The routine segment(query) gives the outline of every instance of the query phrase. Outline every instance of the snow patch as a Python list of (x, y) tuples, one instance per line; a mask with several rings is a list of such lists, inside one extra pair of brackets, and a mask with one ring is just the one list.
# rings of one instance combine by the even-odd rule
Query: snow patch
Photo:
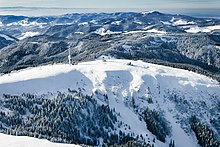
[(137, 30), (135, 31), (125, 31), (124, 34), (131, 34), (140, 33), (144, 33), (148, 31), (142, 30)]
[(166, 32), (164, 31), (160, 31), (156, 29), (150, 29), (152, 30), (148, 30), (145, 32), (153, 33), (166, 34)]
[(83, 22), (81, 23), (77, 24), (80, 26), (88, 25), (88, 22)]
[(119, 34), (123, 32), (117, 31), (119, 32), (115, 32), (108, 30), (107, 30), (104, 28), (100, 28), (98, 29), (93, 33), (98, 34), (102, 36), (112, 34)]
[(2, 37), (6, 39), (7, 40), (12, 41), (16, 41), (14, 39), (4, 34), (0, 34), (0, 37)]
[(35, 21), (31, 22), (28, 21), (28, 19), (25, 19), (20, 21), (7, 24), (7, 26), (14, 26), (19, 25), (23, 27), (38, 26), (38, 27), (43, 28), (45, 24), (46, 25), (48, 24), (46, 23), (39, 23)]
[(168, 21), (159, 21), (165, 25), (170, 25), (172, 24)]
[(134, 23), (141, 25), (142, 25), (142, 22), (140, 21), (134, 21)]
[(215, 46), (216, 48), (220, 50), (220, 46)]
[(121, 21), (115, 21), (110, 24), (114, 25), (120, 25)]
[(19, 40), (22, 40), (26, 38), (36, 36), (40, 34), (39, 32), (24, 32), (26, 33), (22, 33), (21, 37), (19, 37)]
[(124, 34), (129, 34), (142, 33), (153, 33), (162, 34), (166, 34), (166, 32), (164, 31), (160, 31), (156, 29), (145, 30), (146, 29), (151, 27), (147, 27), (145, 28), (144, 29), (144, 30), (140, 30), (132, 31), (124, 32)]
[(105, 29), (104, 28), (100, 28), (98, 29), (93, 33), (95, 33), (101, 35), (105, 35)]
[(208, 33), (209, 32), (220, 29), (220, 25), (217, 25), (213, 26), (201, 27), (195, 26), (191, 26), (190, 29), (186, 30), (185, 31), (189, 33), (193, 33), (204, 32)]
[(83, 35), (85, 33), (83, 32), (75, 32), (75, 34), (78, 34)]
[(97, 24), (99, 23), (95, 20), (91, 20), (90, 23)]
[(80, 147), (79, 145), (69, 144), (53, 143), (46, 140), (33, 138), (32, 137), (16, 136), (7, 135), (0, 133), (0, 146), (3, 147)]
[(196, 23), (192, 21), (190, 22), (180, 19), (176, 21), (172, 24), (175, 26), (182, 25), (191, 25)]
[(2, 22), (0, 20), (0, 27), (4, 26)]
[(158, 11), (145, 11), (141, 12), (141, 14), (145, 15), (157, 12)]

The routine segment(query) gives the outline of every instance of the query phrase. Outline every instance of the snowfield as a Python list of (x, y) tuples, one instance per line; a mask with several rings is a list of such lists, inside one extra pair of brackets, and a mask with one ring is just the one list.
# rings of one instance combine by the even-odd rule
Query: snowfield
[(4, 26), (2, 22), (0, 20), (0, 27), (3, 27)]
[(21, 136), (14, 136), (2, 134), (0, 132), (0, 146), (3, 147), (80, 147), (79, 145), (67, 144), (65, 144), (53, 143), (46, 140), (42, 140), (34, 138)]
[[(120, 112), (120, 119), (132, 128), (129, 130), (122, 130), (128, 133), (142, 134), (146, 140), (152, 141), (155, 137), (146, 127), (145, 121), (139, 119), (139, 117), (127, 104), (133, 97), (140, 110), (143, 110), (147, 108), (163, 111), (165, 117), (169, 122), (172, 127), (171, 135), (166, 138), (165, 144), (158, 140), (154, 143), (158, 147), (168, 146), (170, 139), (175, 140), (175, 145), (179, 147), (193, 147), (197, 146), (197, 141), (194, 134), (183, 129), (188, 123), (181, 124), (180, 121), (185, 121), (186, 118), (192, 115), (197, 115), (205, 122), (209, 123), (209, 117), (212, 115), (208, 112), (209, 108), (213, 107), (219, 99), (220, 93), (220, 86), (218, 82), (208, 77), (185, 70), (147, 63), (140, 61), (136, 61), (113, 59), (105, 61), (99, 60), (88, 62), (80, 63), (76, 65), (59, 64), (36, 67), (23, 70), (0, 76), (0, 95), (7, 94), (15, 94), (30, 93), (40, 95), (49, 93), (56, 94), (57, 91), (67, 92), (67, 88), (74, 89), (83, 89), (83, 94), (91, 95), (96, 91), (108, 95), (109, 99), (108, 105), (112, 108), (115, 108), (116, 112)], [(179, 110), (176, 104), (172, 100), (166, 97), (174, 93), (178, 96), (182, 96), (188, 103), (184, 112)], [(1, 138), (5, 137), (4, 142), (0, 141), (0, 146), (7, 146), (16, 142), (12, 142), (7, 136), (1, 135)], [(43, 141), (42, 144), (46, 146), (53, 146), (49, 142)], [(154, 103), (150, 104), (146, 100), (151, 97)], [(199, 102), (204, 102), (207, 107), (201, 107)], [(99, 103), (105, 103), (100, 98)], [(35, 139), (29, 141), (37, 142)], [(207, 116), (203, 115), (205, 112)], [(146, 133), (150, 135), (145, 136)], [(29, 140), (25, 142), (28, 144)]]
[(175, 26), (182, 25), (191, 25), (196, 23), (194, 22), (188, 22), (184, 20), (181, 19), (176, 21), (172, 24)]
[[(112, 59), (105, 62), (99, 60), (90, 62), (80, 63), (77, 65), (60, 64), (43, 66), (13, 72), (9, 74), (2, 75), (0, 78), (0, 94), (7, 93), (16, 94), (20, 94), (24, 92), (34, 93), (41, 94), (45, 93), (49, 91), (51, 92), (59, 90), (64, 91), (68, 88), (76, 89), (81, 86), (85, 88), (88, 95), (91, 95), (92, 91), (96, 89), (100, 89), (104, 92), (108, 91), (109, 85), (112, 81), (111, 77), (116, 76), (120, 78), (121, 77), (126, 81), (121, 84), (130, 83), (127, 88), (129, 88), (128, 92), (132, 93), (141, 88), (141, 86), (145, 85), (147, 81), (151, 82), (148, 84), (160, 84), (174, 88), (183, 87), (187, 89), (193, 87), (193, 88), (214, 89), (218, 89), (220, 84), (216, 81), (204, 76), (195, 73), (180, 69), (174, 69), (170, 67), (163, 66), (146, 63), (139, 61), (120, 60), (116, 59)], [(133, 65), (127, 65), (130, 61)]]
[(20, 38), (19, 36), (19, 40), (25, 39), (26, 38), (35, 36), (41, 34), (38, 32), (25, 32), (24, 34), (23, 32)]
[(206, 33), (211, 32), (215, 30), (220, 30), (220, 25), (215, 25), (213, 26), (202, 27), (194, 26), (190, 26), (190, 29), (186, 30), (184, 30), (188, 33), (192, 33), (205, 32)]

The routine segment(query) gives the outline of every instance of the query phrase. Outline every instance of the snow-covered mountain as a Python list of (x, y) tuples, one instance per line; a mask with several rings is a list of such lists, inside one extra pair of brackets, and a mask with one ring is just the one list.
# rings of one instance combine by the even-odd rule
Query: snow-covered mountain
[[(57, 16), (30, 17), (22, 16), (0, 16), (0, 132), (2, 133), (20, 136), (28, 136), (60, 143), (76, 144), (96, 146), (108, 145), (142, 146), (176, 146), (181, 147), (190, 146), (220, 146), (220, 118), (219, 114), (220, 94), (220, 49), (220, 19), (208, 18), (198, 18), (182, 15), (165, 14), (155, 11), (150, 12), (135, 12), (72, 14)], [(78, 63), (78, 65), (66, 65), (69, 52), (73, 63)], [(55, 145), (48, 142), (42, 145)], [(27, 145), (35, 141), (31, 139)], [(102, 61), (102, 57), (105, 57), (106, 62)], [(5, 136), (0, 135), (0, 139)], [(166, 67), (161, 65), (171, 66)]]
[(194, 33), (202, 32), (209, 33), (214, 33), (220, 29), (220, 20), (212, 18), (198, 18), (181, 15), (164, 14), (156, 11), (150, 12), (130, 12), (108, 13), (93, 13), (81, 14), (77, 13), (69, 14), (58, 16), (48, 16), (36, 17), (18, 16), (8, 15), (4, 16), (0, 16), (0, 31), (13, 36), (22, 40), (28, 37), (45, 34), (49, 35), (53, 35), (61, 37), (66, 37), (70, 38), (76, 35), (82, 34), (87, 34), (93, 32), (104, 34), (107, 34), (137, 31), (155, 32), (172, 33), (185, 33), (183, 32)]
[(200, 145), (219, 146), (220, 130), (219, 122), (220, 84), (216, 81), (205, 76), (185, 70), (168, 67), (137, 61), (113, 59), (107, 59), (110, 57), (105, 57), (106, 61), (98, 60), (90, 62), (79, 63), (78, 65), (56, 64), (36, 67), (13, 72), (9, 74), (0, 75), (0, 131), (5, 133), (17, 135), (26, 135), (39, 138), (45, 138), (55, 142), (82, 144), (101, 146), (102, 145), (125, 144), (129, 141), (135, 141), (143, 146), (148, 144), (158, 147), (173, 145), (180, 147), (192, 147)]
[[(0, 36), (0, 73), (7, 73), (11, 71), (44, 64), (64, 62), (70, 48), (72, 58), (74, 62), (86, 61), (90, 61), (102, 55), (109, 55), (117, 58), (137, 60), (149, 60), (155, 63), (164, 63), (195, 71), (205, 74), (220, 80), (220, 55), (219, 51), (220, 45), (220, 39), (219, 35), (220, 25), (220, 19), (208, 18), (198, 18), (182, 15), (166, 14), (155, 11), (150, 12), (129, 12), (107, 13), (94, 13), (82, 14), (76, 13), (57, 16), (28, 17), (26, 16), (0, 16), (0, 31), (7, 36), (12, 36), (20, 39), (15, 42), (11, 40), (5, 40), (5, 38)], [(128, 45), (130, 48), (123, 48)]]
[(6, 40), (11, 41), (15, 41), (15, 39), (9, 36), (4, 34), (0, 34), (0, 37), (5, 39)]
[(0, 49), (1, 49), (17, 41), (17, 39), (11, 36), (4, 34), (0, 32)]
[[(0, 31), (4, 34), (18, 38), (20, 41), (13, 42), (4, 38), (0, 37), (0, 73), (7, 73), (11, 71), (44, 64), (64, 62), (70, 48), (72, 58), (74, 62), (86, 61), (90, 61), (102, 55), (109, 55), (117, 58), (137, 60), (150, 60), (151, 62), (158, 63), (174, 64), (179, 67), (199, 72), (210, 76), (220, 80), (220, 55), (219, 51), (220, 41), (219, 32), (220, 20), (212, 18), (198, 18), (182, 15), (166, 14), (155, 11), (150, 12), (129, 12), (107, 13), (94, 13), (82, 14), (76, 13), (57, 16), (28, 17), (26, 16), (0, 16)], [(123, 47), (129, 45), (129, 49)], [(193, 66), (193, 68), (188, 66)]]
[(220, 52), (219, 54), (220, 39), (219, 35), (209, 34), (200, 34), (202, 33), (190, 34), (186, 33), (182, 34), (175, 33), (171, 34), (165, 34), (145, 32), (137, 32), (133, 33), (113, 34), (102, 36), (93, 33), (83, 36), (70, 39), (45, 35), (37, 36), (22, 40), (0, 50), (0, 72), (7, 73), (12, 71), (29, 67), (38, 66), (43, 64), (60, 63), (67, 63), (67, 58), (70, 48), (70, 53), (72, 57), (72, 61), (75, 62), (90, 61), (95, 59), (102, 55), (109, 55), (120, 59), (143, 60), (159, 64), (164, 64), (194, 71), (213, 77), (220, 81)]

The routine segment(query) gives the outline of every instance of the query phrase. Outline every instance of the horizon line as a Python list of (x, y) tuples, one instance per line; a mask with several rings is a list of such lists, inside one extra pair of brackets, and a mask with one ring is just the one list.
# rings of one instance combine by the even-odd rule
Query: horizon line
[[(129, 8), (123, 7), (117, 7), (119, 8), (111, 7), (106, 8), (96, 7), (51, 7), (35, 6), (37, 7), (29, 6), (0, 6), (0, 8), (7, 8), (5, 9), (10, 8), (8, 9), (13, 8), (32, 8), (47, 9), (148, 9), (149, 11), (149, 8), (144, 8), (132, 7), (134, 8), (130, 7)], [(158, 9), (165, 10), (206, 10), (204, 9), (209, 10), (219, 10), (219, 8), (157, 8), (152, 10), (159, 11)]]

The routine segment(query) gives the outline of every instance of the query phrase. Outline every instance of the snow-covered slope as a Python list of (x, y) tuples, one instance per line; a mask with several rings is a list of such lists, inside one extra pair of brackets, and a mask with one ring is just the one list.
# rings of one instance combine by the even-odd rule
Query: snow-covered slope
[(53, 143), (46, 140), (42, 140), (29, 137), (19, 136), (13, 136), (2, 134), (0, 132), (0, 146), (3, 147), (79, 147), (78, 145), (68, 144), (63, 144)]
[(30, 37), (32, 37), (40, 34), (38, 33), (40, 32), (26, 32), (21, 34), (23, 35), (18, 39), (20, 40)]
[(186, 30), (185, 31), (189, 33), (194, 33), (203, 32), (207, 32), (205, 33), (210, 32), (214, 30), (220, 30), (220, 25), (215, 25), (213, 26), (200, 27), (196, 26), (190, 26), (190, 29)]
[[(147, 63), (140, 61), (135, 61), (112, 59), (105, 62), (99, 60), (90, 62), (80, 63), (77, 65), (70, 65), (64, 64), (50, 65), (27, 69), (9, 74), (2, 75), (0, 78), (0, 97), (4, 94), (20, 95), (23, 93), (29, 93), (37, 95), (56, 95), (58, 90), (67, 94), (68, 92), (67, 88), (75, 90), (81, 89), (82, 94), (91, 95), (95, 93), (107, 94), (109, 98), (107, 102), (101, 97), (96, 99), (98, 103), (107, 105), (119, 113), (118, 119), (130, 126), (130, 130), (124, 127), (118, 129), (128, 133), (133, 133), (136, 135), (142, 135), (144, 140), (154, 144), (157, 146), (168, 146), (170, 139), (174, 140), (177, 147), (192, 147), (197, 146), (197, 141), (195, 136), (191, 129), (188, 121), (191, 116), (196, 115), (203, 122), (212, 128), (217, 135), (220, 133), (210, 121), (212, 119), (216, 119), (218, 112), (217, 105), (220, 100), (220, 86), (218, 82), (202, 75), (184, 70)], [(155, 136), (148, 130), (144, 121), (139, 117), (147, 108), (161, 112), (171, 127), (171, 133), (166, 138), (166, 142), (164, 143), (158, 140), (154, 141)], [(132, 103), (135, 107), (131, 107)]]
[(7, 35), (3, 33), (2, 34), (0, 30), (0, 49), (4, 48), (4, 47), (8, 46), (13, 43), (17, 41), (17, 39), (11, 36)]
[(4, 34), (0, 34), (0, 37), (2, 37), (6, 39), (7, 40), (11, 41), (15, 41), (16, 40), (12, 38), (7, 35)]
[(48, 92), (55, 92), (58, 90), (65, 90), (69, 88), (75, 89), (79, 87), (85, 87), (87, 94), (91, 95), (93, 90), (98, 89), (102, 90), (103, 92), (107, 92), (111, 84), (118, 85), (116, 78), (116, 83), (112, 83), (112, 76), (118, 76), (118, 79), (123, 82), (122, 85), (125, 89), (127, 85), (128, 91), (127, 96), (131, 96), (133, 93), (141, 88), (141, 86), (147, 86), (145, 82), (149, 81), (150, 86), (156, 86), (155, 84), (163, 84), (165, 89), (168, 85), (169, 88), (183, 88), (187, 90), (193, 88), (203, 88), (199, 90), (215, 89), (219, 89), (219, 85), (216, 81), (202, 75), (187, 71), (179, 69), (175, 69), (168, 67), (146, 63), (139, 61), (132, 61), (132, 65), (127, 65), (130, 61), (126, 60), (111, 59), (106, 62), (102, 62), (102, 60), (99, 60), (90, 62), (80, 63), (77, 65), (60, 64), (43, 66), (13, 72), (9, 74), (2, 75), (0, 78), (0, 94), (7, 93), (16, 94), (20, 94), (24, 92), (34, 93), (38, 94), (42, 94)]

